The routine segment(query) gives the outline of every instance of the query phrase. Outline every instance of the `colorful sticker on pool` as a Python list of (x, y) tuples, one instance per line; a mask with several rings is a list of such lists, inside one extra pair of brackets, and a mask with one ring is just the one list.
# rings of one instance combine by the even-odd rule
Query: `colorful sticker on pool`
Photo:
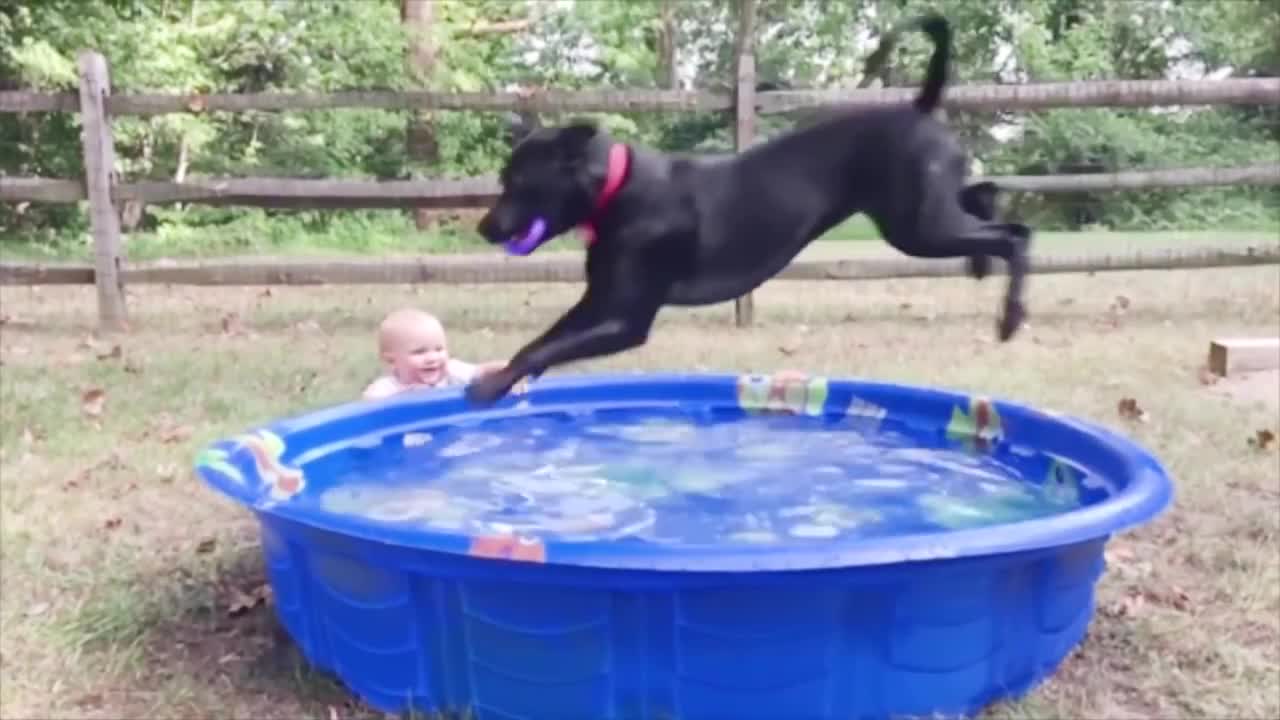
[(512, 535), (490, 535), (472, 538), (468, 552), (471, 556), (488, 558), (540, 563), (546, 563), (546, 551), (545, 546), (540, 539), (523, 537)]
[(875, 431), (887, 415), (886, 408), (862, 399), (855, 396), (851, 398), (849, 405), (846, 410), (846, 417), (851, 419), (857, 426), (869, 431)]
[(240, 485), (245, 485), (245, 480), (239, 469), (230, 463), (229, 452), (223, 448), (211, 447), (199, 452), (195, 464), (197, 468), (203, 467), (221, 473)]
[(254, 459), (259, 476), (268, 489), (269, 499), (275, 501), (287, 500), (302, 491), (306, 484), (302, 470), (283, 464), (280, 459), (285, 449), (285, 443), (279, 436), (269, 430), (263, 429), (254, 433), (237, 437), (237, 443), (249, 451)]
[(970, 409), (967, 414), (959, 407), (954, 407), (950, 421), (946, 429), (946, 435), (948, 439), (959, 441), (976, 450), (985, 451), (991, 449), (1004, 435), (1003, 424), (993, 402), (984, 397), (971, 397), (969, 404)]
[(799, 372), (781, 372), (771, 375), (740, 375), (737, 385), (738, 406), (749, 412), (777, 412), (793, 414), (821, 415), (828, 395), (828, 383), (825, 377), (809, 377)]

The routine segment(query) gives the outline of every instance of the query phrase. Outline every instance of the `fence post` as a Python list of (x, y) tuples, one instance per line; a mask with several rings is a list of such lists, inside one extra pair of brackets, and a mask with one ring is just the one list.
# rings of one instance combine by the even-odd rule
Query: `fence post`
[(121, 263), (121, 237), (118, 213), (111, 199), (114, 180), (114, 151), (110, 120), (106, 106), (110, 86), (106, 58), (96, 51), (86, 50), (79, 53), (80, 88), (79, 92), (86, 187), (94, 245), (95, 277), (98, 299), (99, 328), (105, 332), (118, 332), (128, 329)]
[[(750, 146), (755, 132), (755, 94), (756, 78), (754, 58), (754, 31), (756, 11), (756, 0), (738, 0), (738, 24), (736, 64), (735, 119), (735, 149), (740, 152)], [(735, 300), (735, 323), (739, 328), (753, 324), (754, 312), (753, 294), (749, 293)]]

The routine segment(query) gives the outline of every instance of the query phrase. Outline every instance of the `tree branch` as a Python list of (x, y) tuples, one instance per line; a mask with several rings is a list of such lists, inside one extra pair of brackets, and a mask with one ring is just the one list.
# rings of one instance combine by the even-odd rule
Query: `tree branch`
[(474, 23), (465, 28), (459, 29), (455, 34), (460, 37), (476, 37), (512, 34), (521, 32), (529, 28), (539, 21), (546, 13), (546, 4), (537, 4), (527, 17), (491, 22)]

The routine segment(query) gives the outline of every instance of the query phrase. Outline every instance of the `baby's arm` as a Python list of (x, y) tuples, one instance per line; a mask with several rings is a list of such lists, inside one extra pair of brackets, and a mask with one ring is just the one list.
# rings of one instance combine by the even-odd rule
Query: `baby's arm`
[(370, 383), (365, 389), (362, 394), (362, 398), (368, 400), (380, 399), (391, 396), (397, 393), (398, 389), (393, 378), (382, 376)]

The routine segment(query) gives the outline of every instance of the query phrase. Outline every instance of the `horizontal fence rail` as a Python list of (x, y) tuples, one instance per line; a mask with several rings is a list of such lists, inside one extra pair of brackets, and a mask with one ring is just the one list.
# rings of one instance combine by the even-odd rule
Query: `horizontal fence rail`
[[(302, 111), (349, 108), (399, 110), (440, 110), (566, 112), (628, 112), (727, 111), (735, 108), (733, 94), (696, 91), (646, 89), (477, 93), (449, 93), (418, 91), (349, 91), (324, 94), (289, 93), (201, 94), (119, 93), (107, 98), (107, 111), (116, 116), (146, 116), (179, 113), (267, 111)], [(946, 91), (942, 106), (954, 111), (1037, 110), (1058, 108), (1226, 105), (1280, 105), (1280, 78), (1229, 78), (1217, 80), (1122, 80), (950, 86)], [(862, 107), (894, 104), (912, 99), (919, 90), (914, 87), (771, 91), (756, 93), (755, 111), (761, 115), (823, 107)], [(76, 93), (47, 93), (23, 91), (0, 91), (0, 112), (79, 112), (79, 101)]]
[[(488, 207), (500, 192), (496, 178), (488, 176), (456, 180), (412, 180), (374, 181), (280, 178), (190, 178), (181, 183), (162, 181), (118, 184), (112, 193), (116, 202), (136, 200), (151, 204), (190, 202), (212, 205), (235, 205), (274, 208), (326, 208), (331, 209), (423, 207), (443, 209)], [(1280, 186), (1280, 162), (1241, 167), (1211, 168), (1184, 168), (1106, 173), (1024, 176), (989, 176), (981, 179), (992, 180), (1008, 191), (1046, 193), (1164, 189), (1234, 185)], [(73, 180), (0, 176), (0, 202), (76, 203), (87, 198), (82, 182)]]
[[(551, 283), (579, 283), (585, 276), (581, 253), (563, 252), (540, 258), (509, 258), (499, 255), (440, 256), (398, 261), (347, 259), (288, 260), (284, 261), (234, 259), (206, 261), (162, 261), (126, 265), (121, 271), (125, 284), (165, 284), (220, 286), (435, 283), (442, 284)], [(1122, 253), (1072, 255), (1054, 252), (1032, 258), (1033, 272), (1039, 274), (1212, 268), (1280, 263), (1280, 243), (1236, 248), (1196, 247), (1131, 251)], [(783, 281), (840, 281), (969, 276), (967, 261), (959, 259), (929, 260), (902, 257), (793, 261), (776, 278)], [(26, 262), (0, 262), (0, 285), (78, 285), (95, 283), (95, 273), (93, 265)], [(992, 272), (1003, 272), (1002, 262), (995, 262)]]

